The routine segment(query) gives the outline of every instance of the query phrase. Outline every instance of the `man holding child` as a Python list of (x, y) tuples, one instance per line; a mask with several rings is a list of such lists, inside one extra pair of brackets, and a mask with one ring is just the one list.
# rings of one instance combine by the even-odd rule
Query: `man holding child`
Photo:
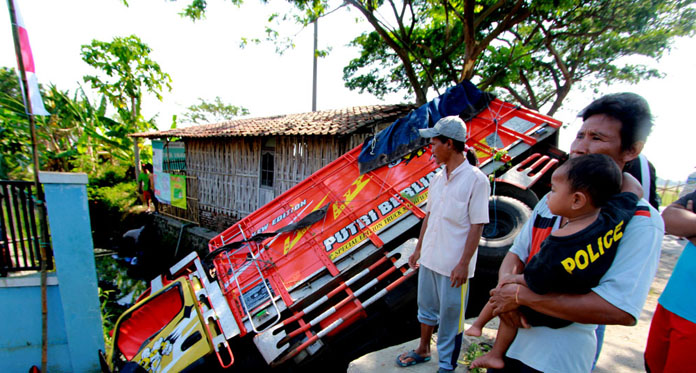
[[(520, 327), (504, 358), (504, 368), (499, 370), (489, 369), (489, 372), (587, 372), (591, 370), (597, 347), (595, 334), (596, 324), (634, 325), (640, 314), (658, 265), (664, 225), (659, 213), (644, 200), (639, 201), (634, 215), (625, 227), (622, 238), (616, 249), (615, 257), (610, 267), (588, 294), (559, 293), (537, 294), (526, 287), (514, 283), (506, 284), (500, 280), (522, 272), (533, 249), (551, 233), (568, 223), (568, 218), (554, 216), (550, 211), (545, 196), (536, 206), (530, 218), (503, 261), (499, 273), (499, 286), (491, 292), (491, 303), (495, 312), (509, 324)], [(610, 157), (620, 169), (640, 154), (652, 126), (652, 119), (647, 102), (640, 96), (629, 93), (606, 95), (593, 102), (582, 111), (583, 124), (571, 146), (570, 156), (575, 157), (588, 154), (604, 154)], [(522, 306), (556, 318), (572, 321), (570, 325), (556, 329), (544, 326), (528, 327), (517, 308)]]

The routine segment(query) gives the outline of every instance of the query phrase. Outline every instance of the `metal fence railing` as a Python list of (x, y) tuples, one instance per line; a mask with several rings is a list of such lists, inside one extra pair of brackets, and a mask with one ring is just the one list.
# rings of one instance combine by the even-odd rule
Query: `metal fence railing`
[[(10, 181), (0, 180), (0, 276), (7, 276), (9, 272), (39, 270), (41, 266), (40, 243), (46, 243), (47, 251), (47, 265), (50, 270), (53, 266), (52, 253), (48, 243), (49, 237), (41, 237), (40, 217), (45, 217), (45, 205), (35, 203), (36, 191), (32, 182), (22, 181)], [(43, 213), (38, 209), (44, 209)]]

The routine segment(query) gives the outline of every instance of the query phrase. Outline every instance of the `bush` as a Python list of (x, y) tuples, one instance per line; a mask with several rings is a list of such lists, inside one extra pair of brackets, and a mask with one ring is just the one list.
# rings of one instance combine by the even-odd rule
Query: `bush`
[(89, 203), (90, 217), (92, 228), (93, 239), (95, 247), (110, 248), (111, 242), (129, 229), (134, 227), (130, 224), (126, 223), (135, 212), (133, 208), (139, 204), (137, 189), (137, 184), (130, 175), (132, 175), (132, 168), (125, 165), (116, 165), (104, 164), (95, 175), (90, 175), (87, 187)]

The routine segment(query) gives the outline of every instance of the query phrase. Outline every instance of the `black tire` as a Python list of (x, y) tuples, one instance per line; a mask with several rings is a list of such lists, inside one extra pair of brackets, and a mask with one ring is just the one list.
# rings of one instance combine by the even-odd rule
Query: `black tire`
[(483, 236), (479, 244), (475, 276), (471, 281), (471, 285), (466, 313), (466, 317), (475, 317), (487, 301), (490, 289), (496, 286), (498, 272), (501, 262), (524, 225), (531, 215), (531, 209), (524, 203), (516, 199), (505, 196), (491, 196), (489, 203), (489, 215), (490, 223), (484, 226)]
[(489, 217), (490, 223), (485, 225), (479, 247), (479, 261), (482, 257), (487, 258), (502, 259), (505, 255), (524, 225), (531, 215), (531, 209), (524, 203), (516, 199), (505, 196), (492, 196), (489, 201)]
[(504, 182), (496, 182), (492, 187), (492, 192), (494, 189), (494, 194), (498, 196), (505, 196), (513, 198), (520, 201), (526, 205), (531, 209), (533, 209), (539, 201), (538, 196), (530, 189), (522, 189), (511, 184)]

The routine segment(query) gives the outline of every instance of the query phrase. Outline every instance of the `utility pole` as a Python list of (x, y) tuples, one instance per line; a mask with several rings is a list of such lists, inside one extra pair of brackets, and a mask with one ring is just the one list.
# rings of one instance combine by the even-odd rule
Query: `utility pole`
[(317, 89), (317, 61), (318, 39), (318, 17), (313, 21), (314, 25), (314, 38), (313, 61), (313, 83), (312, 104), (312, 111), (316, 111)]

